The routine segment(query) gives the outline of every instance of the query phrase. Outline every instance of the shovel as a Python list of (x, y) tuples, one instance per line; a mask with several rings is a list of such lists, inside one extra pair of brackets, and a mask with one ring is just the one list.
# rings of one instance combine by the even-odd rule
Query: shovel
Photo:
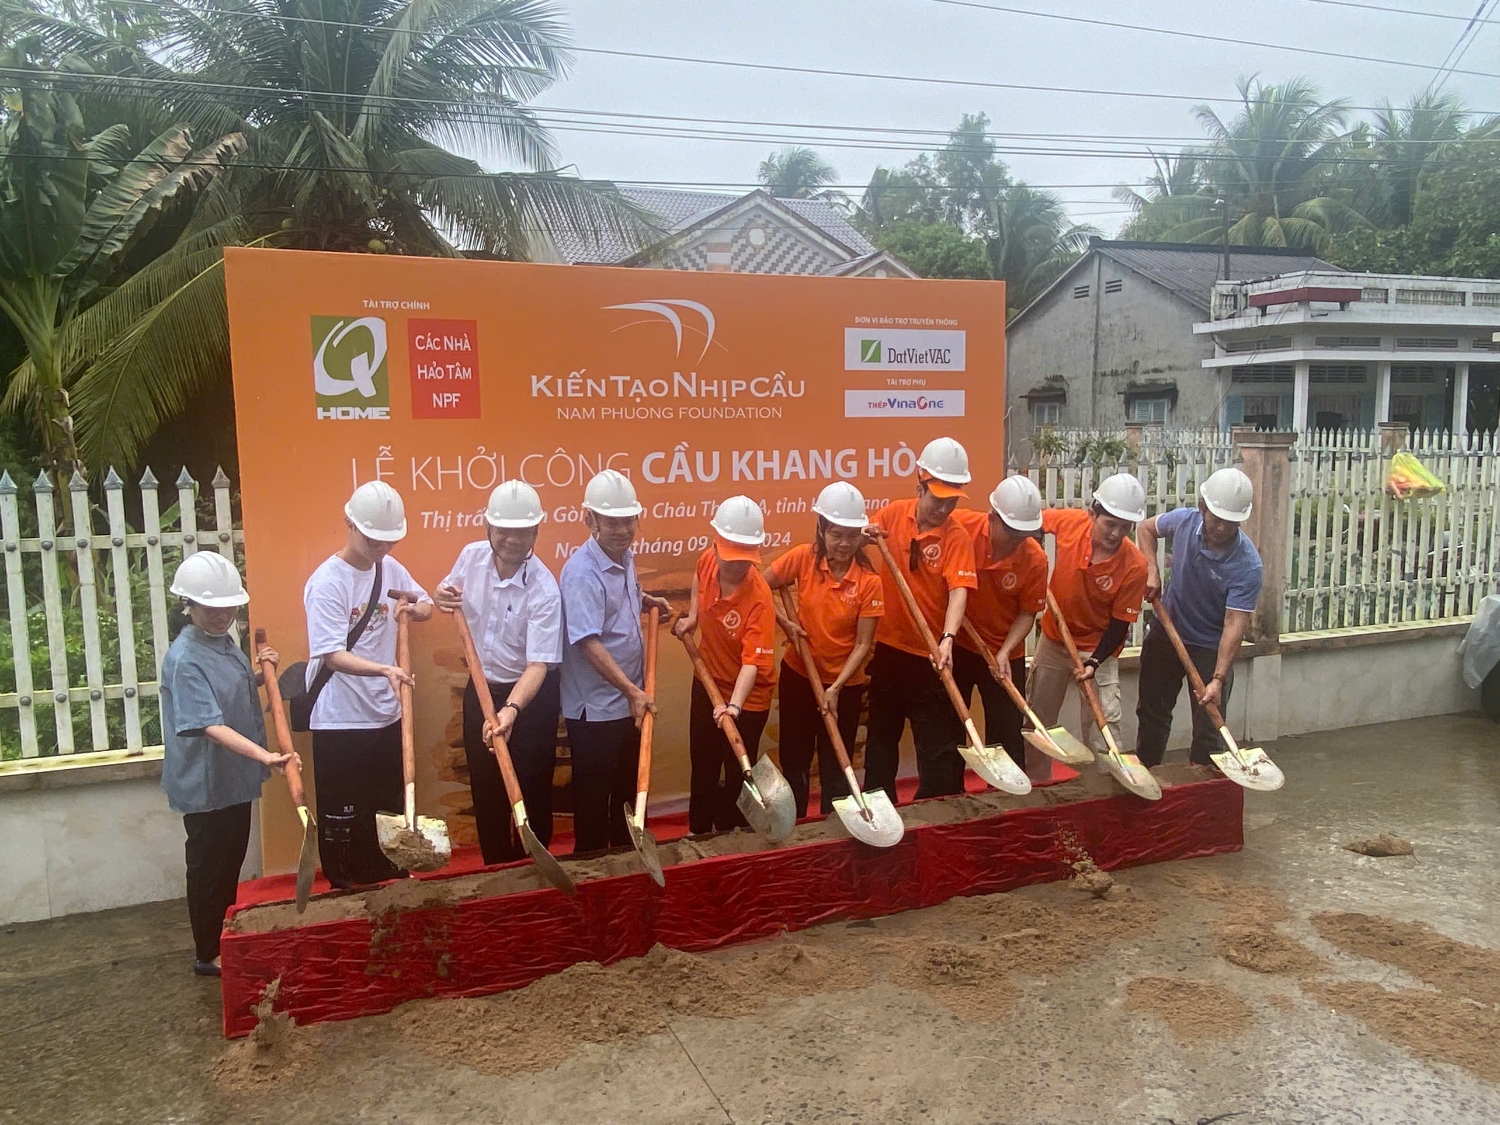
[[(875, 847), (892, 847), (904, 836), (904, 823), (884, 790), (879, 789), (867, 794), (863, 792), (856, 778), (838, 726), (837, 718), (824, 709), (825, 694), (808, 639), (804, 635), (794, 638), (797, 649), (836, 756), (851, 790), (851, 796), (834, 800), (833, 807), (844, 827), (855, 839)], [(800, 624), (791, 590), (783, 586), (780, 595), (786, 616), (793, 622)]]
[[(1135, 754), (1124, 754), (1119, 751), (1104, 715), (1092, 680), (1079, 681), (1079, 686), (1093, 713), (1095, 721), (1107, 745), (1107, 753), (1102, 756), (1105, 768), (1127, 790), (1147, 800), (1160, 800), (1161, 794), (1160, 785)], [(1054, 596), (1049, 588), (1048, 605), (1053, 614), (1076, 673), (1082, 673), (1084, 669), (1082, 659)]]
[[(419, 817), (416, 812), (415, 787), (414, 723), (411, 686), (403, 684), (400, 690), (402, 758), (405, 815), (376, 812), (377, 839), (381, 850), (392, 863), (406, 871), (421, 872), (438, 870), (451, 860), (451, 845), (446, 822), (437, 818)], [(390, 591), (388, 595), (397, 598), (397, 664), (404, 671), (409, 671), (409, 622), (403, 609), (408, 603), (408, 595), (400, 591)]]
[[(295, 888), (296, 913), (303, 914), (309, 901), (317, 863), (316, 841), (317, 825), (307, 805), (298, 762), (276, 675), (275, 665), (268, 661), (262, 661), (262, 671), (278, 747), (281, 753), (293, 755), (285, 767), (285, 774), (290, 792), (303, 826), (303, 836), (299, 856)], [(266, 644), (266, 631), (258, 628), (254, 635), (257, 650)]]
[[(732, 717), (725, 712), (720, 718), (719, 724), (740, 766), (743, 782), (736, 806), (754, 831), (774, 843), (789, 835), (796, 822), (795, 799), (788, 782), (769, 756), (761, 755), (752, 768), (745, 746)], [(706, 690), (712, 705), (716, 710), (723, 706), (723, 699), (691, 635), (685, 633), (680, 638), (693, 665), (695, 674)]]
[[(1226, 744), (1227, 750), (1212, 754), (1210, 758), (1225, 776), (1245, 788), (1260, 791), (1274, 791), (1284, 786), (1284, 774), (1261, 748), (1240, 749), (1229, 730), (1218, 707), (1210, 703), (1202, 705)], [(1206, 688), (1159, 596), (1151, 602), (1157, 617), (1178, 655), (1195, 696), (1201, 696)]]
[[(958, 747), (965, 762), (991, 786), (1013, 795), (1023, 795), (1031, 791), (1031, 782), (1025, 773), (1013, 760), (1003, 746), (986, 746), (980, 737), (966, 704), (954, 681), (950, 669), (942, 668), (938, 673), (952, 704), (966, 731), (968, 743)], [(904, 574), (895, 562), (883, 532), (875, 539), (886, 566), (892, 574), (907, 610), (924, 639), (935, 667), (939, 653), (939, 646), (919, 608)]]
[(1024, 741), (1042, 753), (1071, 766), (1088, 763), (1093, 760), (1093, 752), (1062, 726), (1046, 728), (1030, 707), (1025, 697), (1010, 678), (1001, 676), (999, 663), (972, 623), (966, 619), (962, 626), (977, 650), (984, 658), (994, 679), (1001, 683), (1016, 706), (1032, 725), (1032, 729), (1023, 730), (1022, 735)]
[[(654, 835), (644, 826), (651, 767), (651, 745), (654, 728), (654, 712), (648, 709), (641, 720), (636, 800), (633, 808), (627, 804), (625, 808), (625, 821), (633, 843), (649, 876), (659, 886), (664, 886), (664, 876)], [(644, 690), (650, 700), (654, 701), (660, 609), (653, 606), (649, 612), (644, 648), (645, 665)]]
[[(502, 774), (517, 831), (525, 848), (543, 879), (556, 888), (570, 895), (575, 894), (576, 886), (556, 858), (549, 853), (536, 836), (529, 823), (520, 786), (504, 739), (497, 733), (491, 737), (491, 748)], [(480, 704), (485, 722), (493, 728), (497, 725), (494, 704), (466, 618), (462, 610), (457, 610), (452, 615), (463, 645), (467, 667)]]

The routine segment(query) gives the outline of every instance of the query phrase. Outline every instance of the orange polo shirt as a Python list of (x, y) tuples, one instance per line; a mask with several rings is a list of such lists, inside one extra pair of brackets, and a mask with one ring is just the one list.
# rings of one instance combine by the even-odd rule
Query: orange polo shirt
[[(990, 652), (998, 653), (1017, 618), (1023, 614), (1036, 614), (1045, 610), (1048, 575), (1048, 561), (1045, 551), (1034, 538), (1024, 539), (1006, 558), (990, 558), (989, 513), (964, 509), (954, 511), (954, 517), (971, 536), (977, 565), (978, 588), (968, 599), (965, 618), (974, 625)], [(971, 651), (976, 651), (966, 632), (960, 632), (956, 642)]]
[[(888, 548), (909, 583), (915, 600), (936, 641), (942, 635), (950, 588), (977, 589), (973, 544), (969, 534), (951, 517), (935, 528), (918, 534), (915, 517), (916, 497), (890, 503), (875, 514), (875, 522), (886, 532)], [(911, 654), (926, 656), (930, 653), (908, 610), (893, 577), (882, 568), (881, 576), (888, 612), (881, 618), (876, 640)], [(912, 541), (918, 543), (918, 564), (914, 569), (909, 566)]]
[(769, 710), (775, 683), (774, 615), (771, 591), (758, 569), (752, 566), (744, 579), (727, 597), (721, 597), (718, 576), (718, 558), (712, 546), (700, 556), (696, 571), (698, 588), (699, 646), (705, 664), (727, 703), (730, 699), (742, 665), (753, 664), (757, 667), (757, 679), (743, 706), (748, 712)]
[[(774, 562), (770, 569), (781, 583), (796, 590), (798, 617), (806, 633), (821, 684), (827, 685), (837, 679), (856, 643), (859, 620), (884, 616), (884, 599), (881, 577), (854, 561), (841, 579), (834, 580), (826, 558), (818, 561), (813, 543), (793, 547)], [(784, 658), (790, 667), (807, 677), (808, 673), (795, 644), (788, 644)], [(846, 682), (851, 685), (862, 684), (866, 678), (862, 667)]]
[[(1111, 618), (1132, 622), (1138, 618), (1148, 578), (1145, 558), (1134, 542), (1126, 537), (1113, 556), (1096, 564), (1092, 563), (1092, 518), (1086, 509), (1043, 509), (1042, 530), (1056, 536), (1056, 562), (1050, 585), (1082, 656), (1086, 657), (1096, 648)], [(1062, 644), (1062, 636), (1050, 612), (1043, 619), (1043, 633), (1056, 643)]]

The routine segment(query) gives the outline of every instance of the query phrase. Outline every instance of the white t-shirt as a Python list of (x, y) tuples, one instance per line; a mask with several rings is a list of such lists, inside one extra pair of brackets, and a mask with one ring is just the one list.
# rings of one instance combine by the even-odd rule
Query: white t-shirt
[[(309, 655), (306, 681), (311, 688), (324, 656), (344, 649), (349, 632), (362, 616), (374, 583), (374, 570), (359, 571), (336, 555), (327, 559), (310, 577), (303, 592), (308, 631)], [(400, 720), (400, 702), (385, 677), (364, 677), (335, 673), (324, 687), (312, 710), (310, 725), (313, 730), (379, 729)], [(419, 592), (421, 601), (431, 601), (406, 568), (389, 555), (384, 560), (379, 603), (351, 652), (378, 664), (395, 664), (397, 631), (393, 617), (395, 601), (386, 595), (392, 589)]]
[(502, 580), (495, 569), (493, 552), (487, 539), (465, 545), (443, 584), (462, 590), (463, 610), (476, 643), (486, 679), (490, 683), (513, 684), (520, 679), (529, 663), (538, 662), (556, 668), (563, 659), (561, 598), (557, 582), (544, 563), (532, 554), (510, 578)]

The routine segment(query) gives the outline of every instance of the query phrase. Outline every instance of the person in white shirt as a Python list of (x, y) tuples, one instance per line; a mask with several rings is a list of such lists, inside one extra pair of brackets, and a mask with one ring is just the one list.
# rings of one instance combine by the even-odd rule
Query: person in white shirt
[(334, 886), (345, 888), (404, 877), (406, 873), (388, 861), (379, 848), (375, 824), (376, 811), (400, 810), (404, 803), (401, 757), (399, 686), (413, 679), (396, 665), (396, 601), (389, 592), (404, 591), (413, 598), (404, 611), (413, 622), (430, 618), (433, 603), (404, 566), (388, 553), (407, 533), (402, 497), (391, 486), (379, 481), (359, 485), (344, 508), (347, 537), (344, 547), (318, 567), (304, 587), (304, 604), (308, 630), (307, 690), (316, 696), (311, 712), (320, 856), (324, 874)]
[[(534, 833), (544, 846), (549, 845), (553, 827), (552, 798), (560, 702), (559, 673), (563, 647), (562, 601), (555, 577), (533, 552), (544, 513), (536, 490), (520, 480), (508, 480), (493, 490), (486, 509), (487, 539), (467, 544), (436, 592), (436, 604), (445, 614), (461, 610), (467, 619), (495, 708), (499, 734), (506, 740)], [(489, 732), (472, 679), (463, 694), (463, 730), (473, 808), (482, 855), (486, 865), (522, 859), (526, 852), (511, 834), (512, 813), (499, 766), (489, 747)]]

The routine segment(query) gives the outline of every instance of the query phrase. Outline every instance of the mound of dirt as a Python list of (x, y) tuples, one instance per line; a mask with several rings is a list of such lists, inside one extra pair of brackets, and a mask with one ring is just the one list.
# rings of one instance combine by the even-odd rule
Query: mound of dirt
[(1114, 883), (1113, 877), (1108, 873), (1099, 869), (1091, 857), (1085, 857), (1070, 864), (1075, 873), (1069, 883), (1077, 889), (1088, 892), (1096, 897), (1103, 897), (1108, 894)]
[(1424, 1059), (1459, 1066), (1492, 1083), (1500, 1083), (1500, 1011), (1449, 994), (1414, 990), (1389, 991), (1369, 982), (1339, 982), (1307, 985), (1308, 993), (1337, 1012), (1358, 1018), (1383, 1038)]
[(1384, 917), (1357, 913), (1330, 912), (1314, 915), (1311, 920), (1320, 936), (1346, 952), (1392, 965), (1444, 991), (1488, 1005), (1500, 1005), (1500, 950), (1478, 947), (1446, 937), (1423, 923), (1398, 921)]
[(1301, 975), (1314, 972), (1322, 965), (1318, 957), (1305, 947), (1268, 926), (1227, 923), (1219, 923), (1214, 927), (1218, 954), (1233, 964), (1253, 971), (1270, 974)]
[(1253, 1016), (1250, 1006), (1236, 994), (1220, 986), (1204, 982), (1151, 976), (1131, 980), (1126, 987), (1128, 1008), (1153, 1014), (1165, 1022), (1177, 1038), (1185, 1044), (1237, 1035), (1250, 1025)]
[(1343, 844), (1342, 849), (1364, 855), (1374, 857), (1414, 856), (1414, 846), (1407, 840), (1384, 832), (1374, 837), (1349, 841)]
[(726, 974), (739, 986), (770, 991), (782, 996), (799, 996), (861, 988), (869, 982), (870, 974), (867, 964), (859, 957), (835, 957), (793, 940), (783, 939), (732, 953), (724, 966)]
[(210, 1068), (213, 1081), (227, 1089), (239, 1092), (253, 1091), (281, 1082), (299, 1070), (306, 1061), (308, 1049), (318, 1046), (320, 1039), (317, 1030), (297, 1029), (291, 1016), (271, 1010), (280, 986), (280, 978), (276, 978), (267, 988), (262, 999), (254, 1008), (258, 1022), (248, 1037), (230, 1044)]
[(1226, 879), (1215, 873), (1188, 868), (1184, 870), (1167, 872), (1166, 878), (1171, 882), (1198, 896), (1223, 905), (1227, 908), (1222, 920), (1230, 924), (1262, 924), (1269, 925), (1290, 919), (1290, 913), (1282, 897), (1265, 886)]
[(1014, 1003), (1015, 991), (1005, 978), (1009, 953), (995, 946), (963, 945), (947, 941), (932, 942), (905, 938), (888, 949), (897, 956), (897, 964), (891, 978), (895, 983), (927, 992), (962, 1017), (978, 1021), (994, 1021), (1007, 1014)]

